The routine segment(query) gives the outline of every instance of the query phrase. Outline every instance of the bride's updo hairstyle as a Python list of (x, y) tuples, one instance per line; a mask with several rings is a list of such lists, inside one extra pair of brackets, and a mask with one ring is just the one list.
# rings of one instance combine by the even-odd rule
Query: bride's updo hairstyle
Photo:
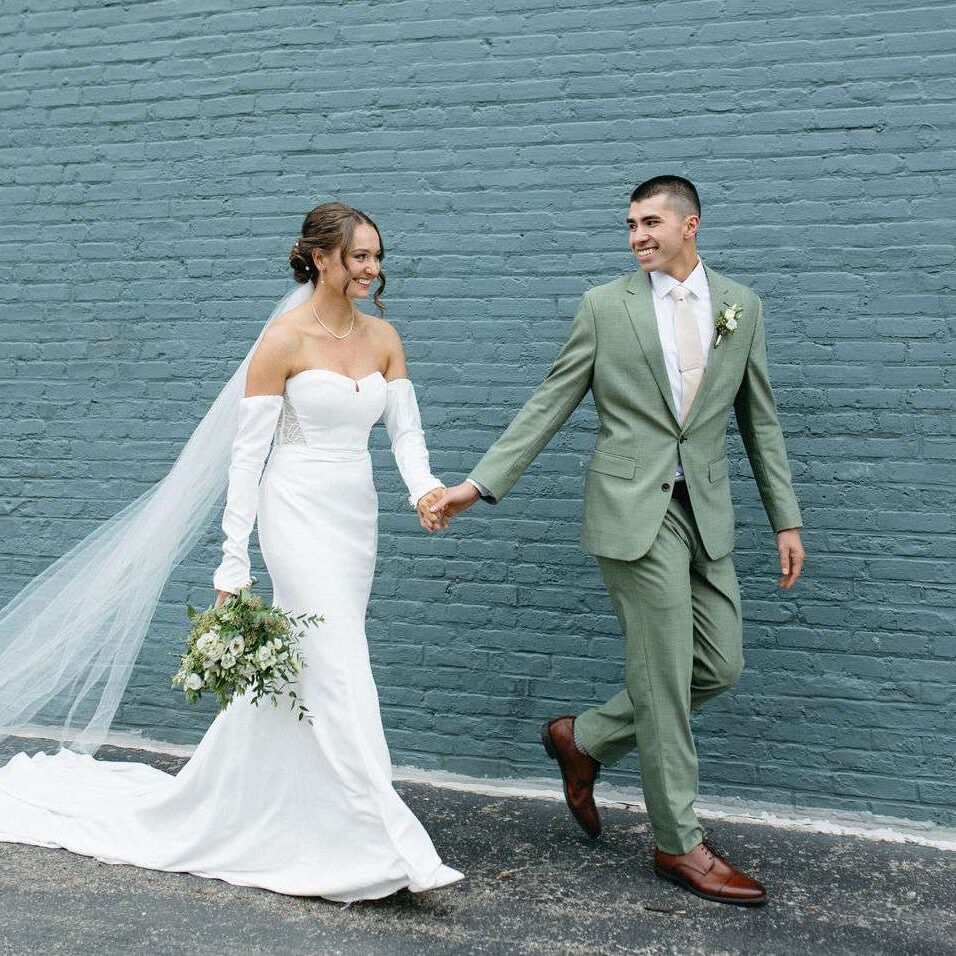
[[(355, 229), (359, 224), (367, 224), (375, 230), (378, 237), (382, 258), (385, 251), (380, 231), (374, 221), (364, 213), (345, 204), (332, 202), (322, 204), (309, 211), (303, 222), (300, 238), (296, 240), (290, 253), (289, 259), (295, 280), (300, 283), (311, 282), (314, 286), (320, 279), (311, 254), (317, 250), (329, 255), (338, 249), (344, 268), (351, 273), (346, 257), (352, 248)], [(379, 272), (379, 284), (373, 295), (373, 300), (380, 315), (385, 314), (381, 295), (385, 287), (385, 272)]]

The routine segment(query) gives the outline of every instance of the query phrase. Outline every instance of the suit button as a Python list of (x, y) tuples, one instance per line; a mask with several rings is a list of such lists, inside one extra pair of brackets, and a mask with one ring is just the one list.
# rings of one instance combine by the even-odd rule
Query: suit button
[(686, 435), (681, 435), (678, 442), (682, 443), (686, 442), (687, 438), (686, 439)]
[(670, 484), (666, 482), (664, 483), (663, 483), (661, 487), (662, 491), (666, 492), (670, 490)]

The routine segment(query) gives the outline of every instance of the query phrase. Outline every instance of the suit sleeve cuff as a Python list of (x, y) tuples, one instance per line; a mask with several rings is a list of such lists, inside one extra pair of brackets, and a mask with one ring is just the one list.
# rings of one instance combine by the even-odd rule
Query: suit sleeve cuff
[(785, 530), (792, 529), (799, 529), (803, 524), (801, 513), (799, 507), (795, 506), (785, 510), (775, 510), (769, 515), (771, 527), (775, 533)]
[(469, 477), (464, 480), (473, 486), (477, 489), (482, 500), (493, 504), (497, 503), (497, 500), (486, 487), (479, 482), (472, 478)]

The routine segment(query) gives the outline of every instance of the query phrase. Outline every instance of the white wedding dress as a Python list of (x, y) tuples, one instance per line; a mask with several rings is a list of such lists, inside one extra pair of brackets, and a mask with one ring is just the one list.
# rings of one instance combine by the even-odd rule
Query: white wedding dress
[(143, 764), (102, 761), (64, 749), (53, 755), (16, 755), (0, 772), (0, 840), (68, 849), (107, 862), (193, 874), (285, 893), (346, 901), (380, 898), (405, 887), (417, 893), (461, 880), (462, 874), (442, 864), (426, 831), (393, 789), (390, 763), (365, 636), (365, 615), (376, 560), (378, 503), (372, 477), (367, 437), (392, 400), (415, 403), (409, 381), (388, 382), (377, 372), (357, 381), (327, 370), (308, 370), (288, 379), (284, 398), (271, 397), (279, 416), (273, 448), (255, 495), (261, 548), (274, 585), (274, 603), (292, 613), (322, 614), (325, 622), (308, 628), (301, 649), (307, 665), (300, 675), (299, 692), (314, 721), (300, 721), (287, 700), (254, 706), (241, 697), (217, 716), (187, 764), (174, 776)]

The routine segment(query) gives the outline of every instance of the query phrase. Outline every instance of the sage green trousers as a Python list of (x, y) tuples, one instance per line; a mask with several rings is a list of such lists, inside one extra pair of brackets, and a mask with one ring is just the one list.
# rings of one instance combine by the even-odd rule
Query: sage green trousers
[(690, 507), (672, 497), (659, 532), (648, 553), (634, 562), (599, 558), (600, 568), (625, 637), (625, 687), (605, 704), (581, 714), (575, 721), (575, 738), (601, 764), (612, 765), (637, 746), (640, 758), (642, 790), (658, 848), (673, 855), (687, 852), (699, 843), (704, 835), (693, 808), (698, 793), (698, 762), (690, 724), (690, 711), (735, 684), (743, 668), (741, 604), (738, 583), (731, 556), (712, 561), (705, 552)]

